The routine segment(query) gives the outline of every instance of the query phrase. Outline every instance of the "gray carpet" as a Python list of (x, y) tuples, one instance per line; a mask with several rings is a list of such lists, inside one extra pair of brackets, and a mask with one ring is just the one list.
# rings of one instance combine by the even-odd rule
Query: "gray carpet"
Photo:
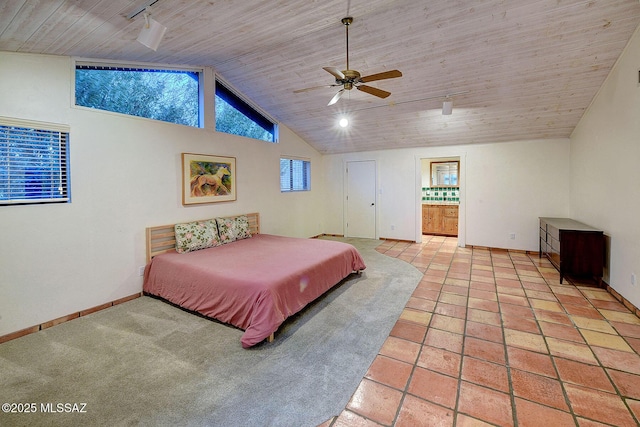
[[(342, 411), (383, 343), (422, 276), (419, 271), (405, 262), (379, 254), (373, 249), (381, 242), (367, 239), (346, 239), (359, 249), (368, 267), (361, 275), (352, 275), (283, 325), (272, 343), (264, 343), (247, 350), (242, 349), (239, 341), (243, 331), (190, 314), (157, 299), (143, 297), (0, 345), (0, 403), (35, 403), (37, 413), (21, 414), (0, 412), (0, 425), (194, 425), (229, 426), (316, 426)], [(58, 408), (59, 403), (87, 403), (83, 413), (41, 413), (42, 409), (83, 409), (70, 406)]]

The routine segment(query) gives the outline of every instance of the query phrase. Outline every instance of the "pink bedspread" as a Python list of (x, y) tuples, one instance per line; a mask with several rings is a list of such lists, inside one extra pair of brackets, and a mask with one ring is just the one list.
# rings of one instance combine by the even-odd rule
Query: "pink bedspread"
[(358, 251), (352, 245), (335, 241), (314, 239), (292, 238), (258, 233), (250, 238), (211, 248), (183, 254), (171, 252), (156, 256), (146, 267), (143, 288), (146, 293), (160, 297), (187, 309), (192, 310), (245, 330), (241, 343), (244, 348), (250, 347), (262, 341), (276, 331), (286, 318), (294, 314), (353, 272), (367, 268)]

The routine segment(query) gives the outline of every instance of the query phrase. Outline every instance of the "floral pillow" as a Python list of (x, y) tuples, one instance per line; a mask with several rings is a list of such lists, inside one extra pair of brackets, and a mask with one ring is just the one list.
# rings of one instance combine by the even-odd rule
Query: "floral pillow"
[(219, 237), (222, 244), (229, 243), (234, 241), (251, 237), (248, 221), (247, 217), (243, 215), (235, 218), (216, 218)]
[(251, 234), (249, 228), (248, 218), (244, 215), (240, 216), (235, 218), (236, 225), (236, 233), (237, 231), (236, 239), (239, 240), (241, 239), (250, 238)]
[(176, 241), (176, 251), (179, 253), (184, 253), (212, 247), (221, 244), (218, 235), (216, 221), (209, 220), (178, 224), (174, 226)]

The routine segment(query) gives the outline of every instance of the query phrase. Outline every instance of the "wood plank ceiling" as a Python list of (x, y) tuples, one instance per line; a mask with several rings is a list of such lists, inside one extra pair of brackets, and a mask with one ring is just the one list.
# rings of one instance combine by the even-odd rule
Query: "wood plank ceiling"
[[(392, 148), (499, 142), (569, 137), (640, 22), (639, 0), (451, 0), (282, 0), (278, 1), (214, 0), (160, 0), (151, 7), (152, 17), (169, 28), (156, 53), (135, 41), (144, 21), (142, 14), (130, 20), (126, 17), (146, 0), (5, 0), (0, 3), (0, 50), (5, 51), (213, 67), (224, 79), (322, 153), (339, 153)], [(324, 88), (296, 94), (296, 89), (335, 83), (333, 77), (322, 69), (325, 65), (345, 69), (345, 30), (340, 19), (348, 15), (355, 17), (349, 29), (349, 67), (367, 75), (399, 68), (404, 77), (368, 83), (393, 94), (384, 100), (357, 90), (348, 91), (337, 104), (326, 106), (338, 88)], [(441, 115), (442, 98), (455, 92), (453, 115)], [(338, 117), (349, 114), (351, 125), (345, 130), (337, 126)], [(637, 82), (621, 82), (636, 90)]]

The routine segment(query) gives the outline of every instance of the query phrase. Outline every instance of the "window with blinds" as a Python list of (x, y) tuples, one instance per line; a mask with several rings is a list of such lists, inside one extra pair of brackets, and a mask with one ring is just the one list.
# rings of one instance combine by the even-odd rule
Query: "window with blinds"
[(25, 121), (0, 117), (0, 205), (21, 204), (52, 203), (69, 202), (68, 161), (68, 148), (69, 132), (68, 127), (60, 125)]
[(280, 160), (280, 182), (281, 192), (310, 191), (310, 161), (298, 159), (282, 158)]

